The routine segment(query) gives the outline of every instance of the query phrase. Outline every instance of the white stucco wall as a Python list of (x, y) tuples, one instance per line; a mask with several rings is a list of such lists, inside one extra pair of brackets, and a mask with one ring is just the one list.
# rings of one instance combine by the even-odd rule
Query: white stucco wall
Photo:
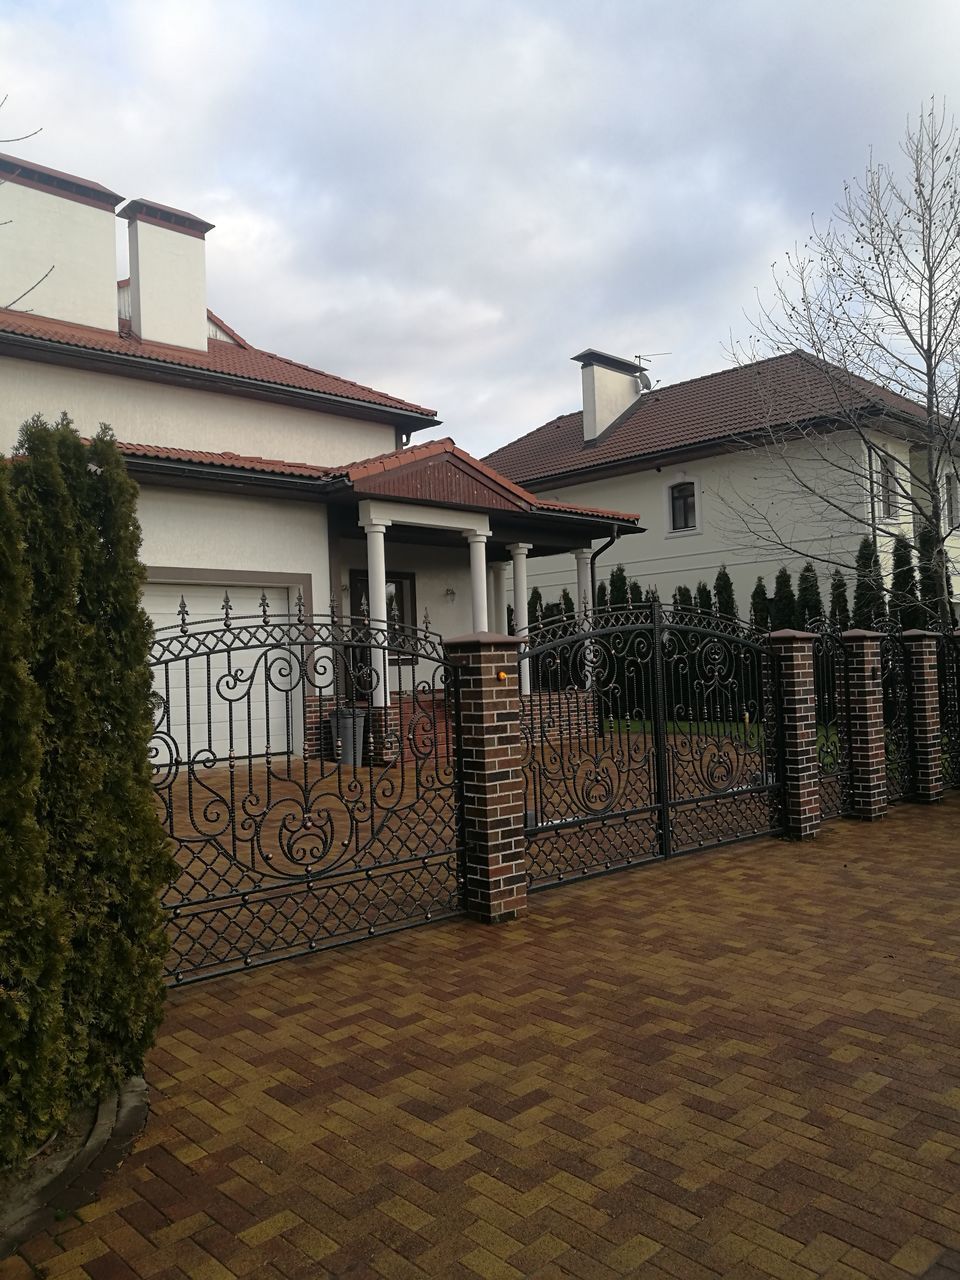
[(183, 568), (222, 573), (222, 582), (229, 584), (231, 571), (311, 575), (315, 611), (327, 612), (330, 590), (326, 508), (321, 504), (234, 494), (224, 494), (142, 485), (137, 509), (143, 532), (141, 558), (148, 567)]
[[(326, 465), (350, 462), (391, 450), (396, 446), (393, 427), (211, 392), (159, 385), (138, 379), (74, 370), (27, 360), (4, 359), (0, 368), (0, 452), (10, 453), (22, 423), (39, 411), (50, 419), (65, 409), (82, 435), (92, 434), (102, 421), (112, 425), (118, 440), (242, 454)], [(111, 305), (116, 308), (116, 283), (111, 288)]]
[[(598, 560), (598, 582), (619, 562), (643, 587), (655, 586), (662, 600), (669, 602), (678, 583), (694, 589), (701, 578), (711, 587), (720, 564), (727, 564), (740, 613), (746, 617), (756, 577), (762, 575), (771, 594), (776, 572), (785, 562), (795, 578), (805, 559), (842, 557), (852, 562), (864, 531), (863, 526), (803, 492), (778, 461), (760, 451), (717, 456), (647, 471), (552, 489), (544, 496), (639, 514), (648, 532), (623, 538)], [(795, 445), (791, 456), (803, 479), (844, 506), (867, 510), (865, 487), (854, 474), (862, 451), (854, 440), (812, 449)], [(574, 592), (575, 568), (571, 555), (529, 561), (529, 584), (539, 586), (546, 601), (557, 599), (563, 586)], [(670, 531), (669, 491), (672, 484), (692, 480), (697, 487), (699, 526), (694, 532)], [(832, 565), (817, 563), (821, 592), (826, 600)], [(779, 534), (800, 553), (791, 553), (763, 539)], [(822, 454), (835, 448), (834, 465)], [(744, 510), (747, 505), (757, 509), (753, 515)], [(746, 524), (736, 512), (743, 510)]]
[(112, 210), (92, 206), (8, 181), (0, 187), (0, 220), (3, 224), (0, 258), (0, 306), (6, 307), (38, 281), (37, 287), (16, 305), (16, 309), (116, 331), (116, 220)]
[(129, 229), (130, 289), (132, 331), (145, 340), (185, 346), (205, 351), (207, 346), (207, 316), (205, 262), (205, 243), (203, 239), (141, 221), (131, 221)]

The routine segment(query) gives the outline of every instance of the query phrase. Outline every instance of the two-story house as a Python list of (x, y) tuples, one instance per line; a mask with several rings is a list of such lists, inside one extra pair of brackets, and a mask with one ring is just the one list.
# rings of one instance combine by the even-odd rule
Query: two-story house
[[(254, 614), (265, 592), (273, 612), (293, 610), (300, 595), (306, 612), (368, 613), (416, 626), (425, 616), (441, 636), (507, 626), (506, 568), (521, 582), (526, 560), (586, 548), (598, 537), (638, 530), (638, 518), (584, 508), (533, 495), (444, 439), (409, 445), (415, 435), (438, 427), (435, 411), (257, 348), (207, 308), (205, 254), (210, 222), (144, 198), (129, 200), (95, 182), (5, 155), (0, 160), (0, 452), (13, 451), (21, 423), (37, 412), (52, 420), (65, 410), (83, 436), (110, 423), (140, 487), (139, 512), (148, 577), (146, 604), (158, 627), (174, 624), (182, 596), (193, 619), (218, 616), (227, 591), (235, 614)], [(128, 224), (129, 278), (117, 280), (117, 218)]]
[[(628, 575), (669, 601), (677, 585), (712, 584), (720, 564), (727, 564), (741, 615), (746, 616), (755, 579), (762, 575), (770, 592), (777, 570), (785, 564), (795, 575), (807, 558), (818, 567), (823, 588), (835, 565), (852, 566), (862, 537), (873, 530), (886, 568), (894, 534), (911, 534), (918, 509), (914, 476), (923, 474), (923, 410), (910, 400), (858, 378), (827, 376), (810, 357), (794, 352), (670, 385), (653, 387), (640, 363), (588, 349), (574, 358), (581, 365), (582, 409), (560, 416), (488, 455), (485, 461), (540, 497), (643, 511), (646, 536), (604, 549), (597, 562), (601, 576), (621, 561)], [(573, 560), (561, 558), (539, 564), (530, 579), (550, 601), (577, 582)], [(956, 474), (946, 475), (945, 511), (951, 526), (960, 520)]]

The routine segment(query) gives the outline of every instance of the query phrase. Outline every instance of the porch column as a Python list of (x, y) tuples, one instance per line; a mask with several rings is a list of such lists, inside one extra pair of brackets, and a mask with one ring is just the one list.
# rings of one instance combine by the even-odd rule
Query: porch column
[(472, 599), (473, 629), (476, 634), (488, 632), (486, 560), (486, 541), (488, 535), (480, 533), (468, 533), (466, 537), (470, 548), (470, 564)]
[[(371, 700), (373, 707), (383, 708), (389, 705), (388, 670), (386, 647), (387, 609), (385, 555), (385, 537), (386, 523), (370, 523), (364, 526), (366, 534), (370, 624), (374, 642), (371, 647), (371, 665), (373, 669), (373, 686)], [(376, 643), (379, 631), (380, 645)]]
[(507, 613), (506, 586), (506, 562), (499, 561), (494, 563), (490, 566), (492, 577), (492, 601), (493, 605), (491, 623), (492, 627), (500, 634), (506, 635), (508, 626)]
[(528, 604), (529, 596), (527, 584), (527, 555), (533, 544), (519, 543), (510, 545), (507, 549), (511, 554), (513, 566), (514, 624), (515, 632), (520, 642), (520, 696), (529, 696), (530, 690), (529, 663), (523, 659), (528, 631)]
[(593, 606), (590, 566), (591, 548), (576, 549), (574, 553), (576, 564), (576, 590), (575, 611), (578, 615), (582, 613), (585, 617), (589, 616)]

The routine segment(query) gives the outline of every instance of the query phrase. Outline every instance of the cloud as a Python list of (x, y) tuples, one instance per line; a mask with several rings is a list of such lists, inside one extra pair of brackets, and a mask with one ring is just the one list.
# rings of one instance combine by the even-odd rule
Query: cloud
[(39, 0), (0, 8), (0, 64), (8, 68), (3, 134), (43, 125), (43, 135), (20, 146), (33, 159), (193, 211), (217, 224), (207, 243), (210, 305), (257, 344), (433, 406), (465, 447), (482, 453), (578, 403), (578, 374), (568, 357), (587, 344), (629, 354), (660, 352), (652, 371), (667, 382), (724, 365), (723, 343), (768, 277), (770, 261), (805, 233), (813, 210), (825, 214), (873, 145), (878, 156), (895, 158), (906, 115), (932, 93), (952, 90), (960, 13), (952, 0), (933, 0), (909, 13), (898, 0), (810, 0), (801, 7), (737, 0), (718, 5), (679, 0), (669, 6), (610, 0), (586, 8), (569, 0), (418, 0), (307, 4), (293, 0), (204, 0), (85, 4)]

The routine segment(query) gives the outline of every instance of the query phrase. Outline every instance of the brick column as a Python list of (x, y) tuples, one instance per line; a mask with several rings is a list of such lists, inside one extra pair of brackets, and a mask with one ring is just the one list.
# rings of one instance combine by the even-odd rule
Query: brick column
[(781, 630), (771, 634), (770, 642), (779, 659), (780, 695), (781, 704), (785, 826), (786, 834), (798, 840), (815, 837), (820, 825), (819, 766), (813, 662), (813, 635), (808, 632)]
[(914, 793), (911, 799), (927, 803), (940, 800), (943, 790), (939, 684), (937, 638), (934, 633), (921, 630), (908, 630), (903, 632), (903, 639), (906, 649), (910, 686), (912, 737), (914, 756)]
[(881, 679), (880, 636), (875, 632), (863, 630), (849, 630), (841, 636), (848, 653), (848, 683), (851, 778), (851, 802), (854, 816), (870, 821), (883, 818), (887, 808), (886, 785), (885, 741)]
[(466, 873), (466, 905), (468, 914), (488, 924), (514, 919), (527, 909), (526, 844), (524, 830), (524, 787), (521, 763), (520, 709), (518, 678), (518, 638), (486, 632), (445, 641), (446, 655), (459, 671), (460, 701), (460, 731), (455, 745), (463, 790)]

